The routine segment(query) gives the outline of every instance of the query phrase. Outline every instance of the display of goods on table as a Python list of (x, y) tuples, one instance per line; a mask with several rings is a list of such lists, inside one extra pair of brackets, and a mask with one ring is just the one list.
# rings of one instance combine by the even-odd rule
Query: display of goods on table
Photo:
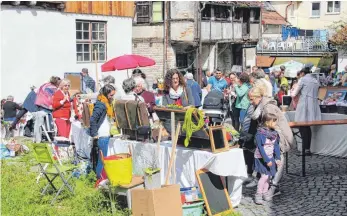
[[(203, 121), (202, 127), (198, 129), (201, 123), (201, 119), (197, 110), (191, 111), (187, 113), (190, 115), (190, 120), (191, 122), (187, 125), (184, 124), (187, 110), (182, 107), (175, 105), (168, 105), (168, 107), (155, 107), (154, 109), (159, 118), (167, 132), (171, 135), (171, 112), (175, 113), (175, 128), (180, 121), (183, 126), (178, 139), (178, 144), (185, 144), (186, 147), (189, 146), (189, 148), (207, 149), (210, 148), (210, 144), (208, 128), (206, 126)], [(188, 144), (186, 140), (187, 136), (187, 130), (183, 129), (190, 125), (191, 127), (193, 123), (196, 126), (195, 130), (191, 128), (188, 128), (188, 140), (190, 140)], [(190, 137), (189, 139), (189, 135), (191, 135)]]
[(234, 145), (237, 140), (238, 134), (232, 126), (228, 127), (228, 131), (222, 126), (208, 126), (208, 123), (205, 122), (206, 118), (202, 110), (199, 110), (195, 108), (190, 108), (186, 109), (181, 106), (173, 105), (172, 104), (165, 107), (156, 107), (155, 110), (159, 118), (162, 122), (166, 130), (171, 134), (171, 113), (175, 113), (175, 126), (179, 122), (183, 123), (182, 129), (178, 138), (178, 144), (184, 144), (185, 147), (203, 149), (208, 150), (212, 150), (212, 152), (217, 152), (224, 151), (228, 150), (230, 145)]

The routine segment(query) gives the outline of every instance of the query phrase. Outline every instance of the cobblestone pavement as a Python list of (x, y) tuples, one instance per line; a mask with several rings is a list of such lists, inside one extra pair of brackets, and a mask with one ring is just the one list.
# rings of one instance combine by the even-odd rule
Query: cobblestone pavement
[(243, 187), (243, 197), (241, 203), (235, 210), (240, 212), (243, 216), (264, 215), (280, 215), (307, 216), (311, 215), (318, 216), (347, 216), (347, 158), (342, 158), (314, 155), (306, 157), (306, 177), (301, 177), (301, 157), (297, 156), (298, 152), (291, 152), (289, 155), (289, 173), (296, 175), (284, 174), (280, 185), (281, 195), (275, 196), (272, 202), (268, 202), (263, 206), (254, 204), (253, 198), (257, 187), (249, 188)]

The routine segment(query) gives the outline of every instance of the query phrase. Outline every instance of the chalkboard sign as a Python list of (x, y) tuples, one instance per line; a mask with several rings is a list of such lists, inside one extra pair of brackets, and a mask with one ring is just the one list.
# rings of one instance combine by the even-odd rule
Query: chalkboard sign
[(220, 126), (210, 126), (209, 129), (209, 135), (210, 139), (211, 147), (212, 152), (216, 152), (227, 151), (228, 149), (228, 142), (226, 136), (226, 132), (224, 127), (219, 125)]
[(226, 187), (223, 181), (221, 176), (215, 175), (207, 170), (203, 169), (196, 171), (196, 175), (201, 192), (206, 205), (207, 212), (209, 216), (215, 215), (219, 215), (232, 212), (233, 210), (229, 195), (228, 195)]

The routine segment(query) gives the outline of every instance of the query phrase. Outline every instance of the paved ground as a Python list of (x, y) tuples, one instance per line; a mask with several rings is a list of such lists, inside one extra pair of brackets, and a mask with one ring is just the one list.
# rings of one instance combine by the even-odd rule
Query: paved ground
[[(307, 216), (311, 215), (318, 216), (347, 216), (347, 159), (314, 155), (310, 157), (306, 157), (306, 177), (284, 174), (281, 183), (281, 195), (274, 197), (274, 201), (266, 203), (263, 207), (253, 203), (253, 197), (255, 193), (256, 187), (252, 188), (248, 188), (244, 187), (243, 192), (243, 198), (240, 205), (235, 210), (241, 212), (243, 216), (262, 215), (274, 215)], [(299, 152), (291, 152), (289, 155), (289, 173), (301, 175), (301, 157), (295, 155)]]

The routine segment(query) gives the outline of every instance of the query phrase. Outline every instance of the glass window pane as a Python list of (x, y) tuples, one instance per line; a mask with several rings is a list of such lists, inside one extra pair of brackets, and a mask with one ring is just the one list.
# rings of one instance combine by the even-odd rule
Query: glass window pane
[(82, 44), (76, 44), (76, 51), (78, 52), (82, 52), (83, 51), (82, 48)]
[(105, 52), (105, 44), (99, 44), (99, 52)]
[(80, 22), (76, 22), (76, 30), (82, 30), (82, 23)]
[(83, 30), (88, 31), (89, 31), (89, 23), (84, 22), (83, 25)]
[(105, 33), (103, 32), (99, 32), (99, 40), (105, 40)]
[(333, 12), (333, 2), (332, 1), (328, 1), (327, 10), (328, 13)]
[(91, 45), (88, 44), (84, 44), (83, 48), (84, 46), (83, 51), (84, 52), (90, 52), (89, 46)]
[(92, 51), (94, 57), (95, 49), (98, 53), (98, 44), (93, 44), (92, 47)]
[(163, 21), (162, 14), (162, 12), (153, 12), (153, 17), (152, 18), (153, 22), (158, 22)]
[(105, 52), (100, 52), (99, 55), (99, 60), (101, 61), (105, 61)]
[(77, 61), (83, 61), (83, 57), (82, 53), (77, 53)]
[(92, 32), (92, 40), (98, 40), (98, 32)]
[(89, 32), (83, 32), (83, 39), (85, 40), (89, 40)]
[(340, 1), (335, 1), (334, 10), (334, 12), (340, 12)]
[(84, 53), (83, 57), (84, 55), (84, 61), (90, 61), (90, 53)]
[(103, 23), (99, 23), (99, 31), (105, 31), (105, 24)]
[(153, 2), (153, 11), (157, 12), (160, 11), (161, 13), (162, 9), (162, 2)]
[(82, 32), (80, 31), (76, 31), (76, 38), (77, 40), (81, 40), (82, 38)]
[(92, 23), (92, 31), (97, 31), (98, 29), (98, 23)]

